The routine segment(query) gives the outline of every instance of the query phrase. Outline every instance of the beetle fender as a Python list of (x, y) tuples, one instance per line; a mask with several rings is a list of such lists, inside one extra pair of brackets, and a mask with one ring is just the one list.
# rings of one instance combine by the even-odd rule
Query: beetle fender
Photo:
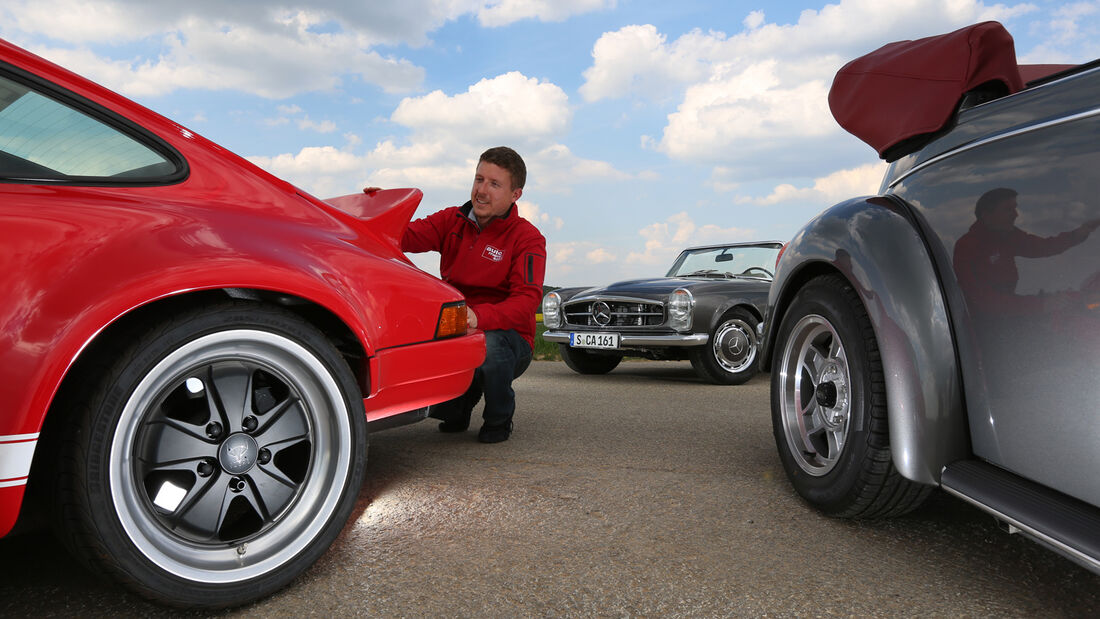
[(965, 415), (952, 330), (937, 272), (923, 240), (905, 208), (886, 198), (862, 198), (844, 202), (825, 211), (799, 231), (783, 253), (769, 297), (766, 333), (761, 362), (766, 368), (773, 354), (778, 327), (794, 295), (811, 277), (837, 271), (849, 281), (867, 309), (878, 343), (886, 386), (890, 440), (895, 467), (906, 479), (938, 485), (942, 468), (951, 461), (966, 457), (969, 452)]

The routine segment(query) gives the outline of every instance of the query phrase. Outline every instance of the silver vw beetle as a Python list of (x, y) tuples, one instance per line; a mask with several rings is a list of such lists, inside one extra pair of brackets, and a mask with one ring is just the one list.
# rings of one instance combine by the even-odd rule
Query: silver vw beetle
[(1017, 66), (1011, 37), (999, 24), (988, 22), (938, 37), (892, 44), (846, 65), (833, 83), (829, 104), (841, 125), (873, 146), (890, 164), (878, 196), (853, 199), (826, 210), (797, 233), (779, 261), (768, 302), (761, 365), (771, 368), (773, 429), (779, 456), (793, 487), (809, 503), (830, 515), (855, 518), (894, 516), (915, 509), (936, 486), (991, 513), (1012, 531), (1027, 535), (1096, 571), (1100, 570), (1100, 420), (1096, 405), (1100, 398), (1100, 234), (1093, 233), (1100, 224), (1100, 67), (1096, 62), (1072, 68)]

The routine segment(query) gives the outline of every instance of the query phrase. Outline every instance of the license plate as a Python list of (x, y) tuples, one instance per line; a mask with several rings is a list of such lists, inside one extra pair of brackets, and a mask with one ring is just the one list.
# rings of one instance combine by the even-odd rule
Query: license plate
[(570, 334), (570, 347), (587, 348), (614, 349), (619, 349), (619, 333), (580, 333), (574, 332)]

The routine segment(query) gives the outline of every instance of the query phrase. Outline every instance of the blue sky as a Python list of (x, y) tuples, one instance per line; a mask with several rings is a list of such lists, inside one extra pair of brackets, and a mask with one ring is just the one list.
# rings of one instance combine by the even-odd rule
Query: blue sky
[[(585, 285), (663, 274), (682, 247), (716, 242), (787, 239), (809, 218), (841, 199), (874, 192), (884, 167), (873, 151), (840, 129), (829, 115), (826, 98), (833, 74), (847, 61), (891, 41), (924, 37), (990, 19), (1001, 21), (1013, 35), (1021, 63), (1078, 63), (1100, 57), (1100, 1), (987, 3), (970, 0), (725, 1), (555, 0), (315, 0), (307, 3), (290, 0), (5, 0), (0, 7), (0, 36), (93, 79), (187, 126), (322, 198), (351, 193), (366, 185), (421, 188), (426, 195), (417, 216), (467, 200), (477, 156), (487, 147), (508, 144), (523, 154), (530, 172), (520, 211), (539, 226), (548, 240), (548, 285)], [(435, 260), (415, 257), (417, 264), (433, 272)]]

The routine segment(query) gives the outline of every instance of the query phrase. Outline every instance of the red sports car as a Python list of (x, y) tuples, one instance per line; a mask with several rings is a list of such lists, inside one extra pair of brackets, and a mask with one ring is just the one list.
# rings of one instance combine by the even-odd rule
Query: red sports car
[(484, 355), (484, 335), (466, 330), (465, 304), (459, 292), (414, 267), (399, 250), (399, 239), (421, 198), (417, 190), (395, 190), (321, 201), (180, 126), (96, 84), (0, 40), (0, 322), (0, 536), (10, 533), (26, 497), (48, 498), (55, 528), (76, 556), (150, 598), (181, 606), (216, 607), (240, 604), (283, 587), (314, 562), (340, 533), (355, 502), (364, 474), (368, 428), (422, 418), (427, 406), (461, 394)]

